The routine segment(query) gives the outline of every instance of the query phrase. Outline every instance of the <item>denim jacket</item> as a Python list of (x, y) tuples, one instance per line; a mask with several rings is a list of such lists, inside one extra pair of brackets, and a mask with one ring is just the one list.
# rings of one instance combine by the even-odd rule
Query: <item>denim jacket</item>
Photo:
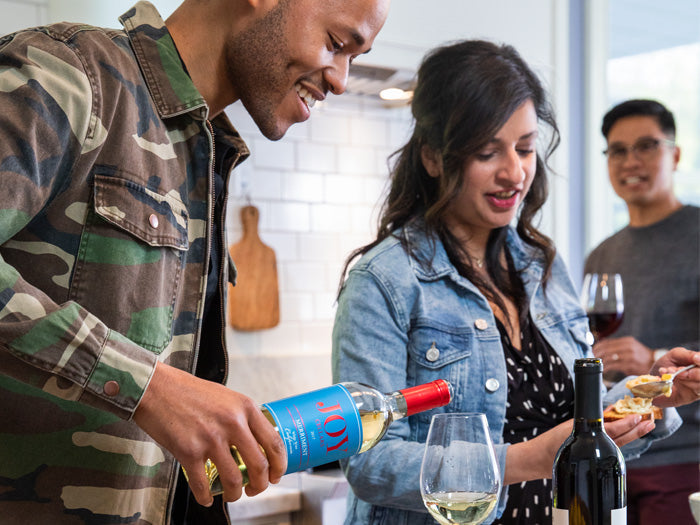
[[(434, 523), (423, 506), (419, 490), (419, 470), (430, 421), (433, 414), (441, 412), (481, 412), (486, 413), (502, 477), (505, 469), (506, 445), (502, 437), (506, 410), (507, 380), (503, 349), (493, 313), (484, 295), (451, 264), (438, 238), (429, 238), (420, 230), (407, 227), (388, 238), (364, 255), (351, 270), (340, 296), (333, 334), (333, 381), (359, 381), (388, 392), (442, 378), (453, 384), (454, 396), (449, 405), (400, 420), (392, 424), (383, 440), (372, 449), (342, 462), (350, 487), (346, 524), (419, 525)], [(592, 355), (586, 340), (588, 323), (563, 261), (557, 255), (545, 291), (542, 286), (543, 258), (511, 229), (506, 242), (517, 268), (521, 270), (533, 322), (572, 373), (575, 359)], [(652, 434), (664, 438), (678, 427), (677, 415), (672, 408), (663, 421), (672, 425), (670, 429), (660, 423)], [(626, 453), (627, 457), (637, 455), (648, 446), (650, 439), (638, 439)], [(498, 509), (488, 522), (503, 511), (508, 487), (502, 491)], [(411, 245), (413, 256), (408, 255), (399, 241), (401, 236)], [(607, 396), (622, 397), (624, 384), (610, 392)]]

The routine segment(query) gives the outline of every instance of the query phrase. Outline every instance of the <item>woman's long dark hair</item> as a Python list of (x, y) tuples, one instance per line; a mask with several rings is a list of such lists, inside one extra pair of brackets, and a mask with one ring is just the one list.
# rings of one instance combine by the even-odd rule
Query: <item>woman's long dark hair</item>
[[(419, 69), (411, 108), (415, 123), (409, 142), (392, 155), (391, 187), (383, 206), (376, 240), (354, 251), (345, 262), (343, 277), (352, 261), (378, 244), (399, 228), (412, 223), (438, 236), (444, 245), (448, 256), (459, 272), (475, 284), (503, 310), (504, 306), (492, 286), (513, 299), (522, 317), (527, 315), (524, 290), (505, 247), (507, 226), (492, 231), (487, 244), (486, 263), (493, 285), (480, 278), (469, 263), (470, 257), (447, 227), (445, 217), (449, 204), (458, 196), (464, 180), (463, 171), (466, 162), (485, 147), (515, 111), (527, 100), (532, 101), (540, 124), (547, 124), (551, 131), (543, 155), (538, 155), (533, 183), (521, 206), (516, 228), (523, 241), (541, 251), (545, 262), (543, 285), (548, 280), (555, 254), (553, 242), (535, 227), (533, 221), (546, 200), (548, 190), (547, 161), (560, 141), (554, 114), (541, 82), (513, 47), (480, 40), (466, 40), (436, 48), (426, 55)], [(421, 161), (421, 148), (426, 145), (439, 155), (444, 170), (440, 177), (430, 177)], [(505, 270), (499, 262), (500, 252), (505, 252), (508, 266)], [(407, 252), (411, 253), (411, 248), (402, 235), (401, 240)]]

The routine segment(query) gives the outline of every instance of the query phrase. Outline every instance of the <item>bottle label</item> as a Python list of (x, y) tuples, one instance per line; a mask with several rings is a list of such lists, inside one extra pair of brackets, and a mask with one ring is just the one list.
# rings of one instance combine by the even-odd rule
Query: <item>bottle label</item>
[(358, 453), (362, 443), (362, 429), (360, 417), (352, 397), (343, 385), (334, 385), (330, 387), (262, 405), (269, 411), (273, 418), (286, 447), (288, 462), (287, 473), (296, 472), (344, 458)]
[[(565, 509), (552, 508), (552, 525), (570, 525), (569, 515), (569, 511)], [(618, 509), (613, 509), (611, 512), (610, 525), (627, 525), (627, 516), (626, 507)]]

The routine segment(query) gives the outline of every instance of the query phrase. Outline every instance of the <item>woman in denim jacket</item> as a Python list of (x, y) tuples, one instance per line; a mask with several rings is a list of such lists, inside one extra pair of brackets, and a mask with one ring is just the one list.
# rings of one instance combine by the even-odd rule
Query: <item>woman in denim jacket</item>
[[(558, 129), (541, 83), (512, 47), (477, 41), (464, 41), (433, 50), (420, 68), (412, 105), (415, 125), (412, 137), (398, 153), (376, 241), (354, 252), (348, 261), (363, 255), (350, 271), (341, 291), (333, 337), (333, 372), (335, 381), (361, 381), (387, 392), (440, 378), (447, 379), (454, 387), (454, 398), (448, 406), (395, 422), (377, 447), (342, 463), (351, 487), (346, 524), (416, 525), (434, 523), (424, 508), (419, 491), (419, 469), (431, 416), (437, 412), (486, 412), (505, 486), (497, 510), (488, 521), (500, 516), (498, 523), (551, 523), (551, 470), (555, 453), (571, 430), (573, 395), (572, 371), (575, 358), (591, 355), (586, 339), (588, 324), (571, 281), (550, 240), (536, 229), (532, 221), (546, 200), (546, 159), (558, 144)], [(620, 446), (648, 433), (655, 426), (633, 417), (605, 426)], [(673, 408), (649, 436), (664, 436), (674, 431), (678, 424)], [(649, 437), (630, 443), (628, 454), (639, 454), (649, 443)], [(536, 145), (546, 143), (544, 158), (537, 154)], [(542, 123), (548, 126), (549, 136), (542, 137)]]

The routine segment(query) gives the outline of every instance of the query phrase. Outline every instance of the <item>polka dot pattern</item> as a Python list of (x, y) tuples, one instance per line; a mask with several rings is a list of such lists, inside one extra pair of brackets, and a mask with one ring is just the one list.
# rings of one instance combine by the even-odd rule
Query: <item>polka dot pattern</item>
[[(513, 444), (531, 439), (573, 416), (574, 386), (568, 370), (554, 350), (528, 318), (521, 327), (521, 340), (518, 346), (513, 345), (503, 325), (498, 321), (498, 326), (504, 351), (508, 381), (508, 395), (504, 428), (504, 441)], [(502, 525), (551, 525), (552, 486), (550, 479), (510, 484), (506, 508), (502, 516), (493, 524)]]

